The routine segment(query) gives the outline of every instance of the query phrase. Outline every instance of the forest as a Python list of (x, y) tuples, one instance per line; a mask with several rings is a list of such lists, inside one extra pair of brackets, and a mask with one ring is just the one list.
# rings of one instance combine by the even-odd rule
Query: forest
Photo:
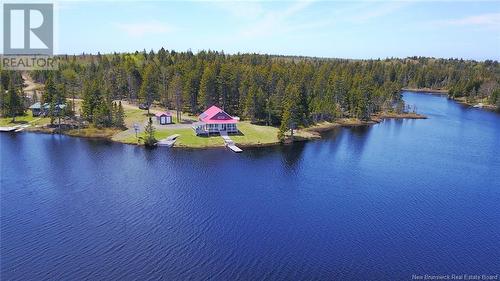
[[(46, 85), (46, 92), (41, 99), (41, 103), (57, 104), (71, 98), (83, 99), (80, 115), (89, 122), (112, 127), (118, 100), (126, 100), (143, 105), (158, 104), (168, 109), (197, 114), (215, 103), (228, 113), (256, 123), (282, 127), (282, 131), (298, 126), (308, 126), (317, 122), (342, 117), (369, 119), (372, 114), (380, 111), (401, 110), (404, 106), (401, 96), (402, 87), (415, 88), (446, 89), (452, 98), (464, 98), (470, 101), (486, 101), (500, 108), (500, 68), (498, 62), (489, 60), (482, 62), (458, 59), (439, 59), (423, 57), (395, 58), (371, 60), (355, 60), (249, 54), (239, 54), (229, 55), (218, 51), (182, 52), (169, 51), (162, 48), (158, 51), (128, 53), (67, 55), (59, 56), (59, 71), (31, 71), (30, 76), (36, 81)], [(22, 114), (24, 110), (18, 93), (23, 82), (18, 72), (1, 71), (1, 109), (4, 116)]]

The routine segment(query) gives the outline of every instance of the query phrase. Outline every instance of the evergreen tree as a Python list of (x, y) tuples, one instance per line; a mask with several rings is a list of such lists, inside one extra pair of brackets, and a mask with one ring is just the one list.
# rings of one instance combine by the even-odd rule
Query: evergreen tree
[(52, 74), (49, 74), (46, 81), (45, 82), (45, 89), (43, 93), (42, 94), (42, 103), (46, 103), (50, 104), (54, 99), (57, 94), (57, 89), (55, 84), (54, 79)]
[(139, 99), (149, 107), (153, 102), (155, 98), (157, 98), (158, 91), (158, 87), (155, 75), (154, 68), (153, 64), (150, 63), (145, 67), (142, 84), (140, 89), (139, 98)]
[(116, 111), (114, 115), (114, 126), (118, 128), (125, 128), (125, 121), (124, 123), (125, 115), (121, 100), (120, 102), (119, 100), (117, 107), (116, 105)]
[(99, 84), (96, 80), (93, 82), (87, 82), (84, 88), (82, 107), (82, 112), (83, 116), (87, 121), (92, 122), (94, 121), (94, 116), (97, 111), (97, 107), (102, 104), (102, 100), (103, 98)]
[(295, 85), (290, 85), (286, 88), (286, 92), (290, 95), (285, 99), (283, 107), (283, 112), (278, 137), (283, 141), (287, 130), (290, 130), (292, 140), (293, 138), (294, 130), (301, 121), (300, 116), (299, 101), (300, 93), (298, 87)]
[(181, 121), (182, 105), (182, 99), (183, 83), (180, 74), (176, 73), (178, 74), (175, 74), (170, 85), (169, 89), (171, 93), (170, 95), (172, 96), (175, 102), (176, 115), (176, 119), (179, 124), (182, 120)]
[(66, 86), (65, 84), (61, 84), (56, 92), (52, 102), (51, 105), (52, 107), (52, 104), (57, 104), (55, 105), (56, 109), (56, 113), (51, 116), (51, 121), (53, 117), (55, 115), (58, 117), (58, 124), (60, 129), (61, 121), (61, 117), (65, 116), (67, 106), (66, 103)]
[(147, 147), (151, 147), (155, 145), (157, 141), (154, 135), (155, 131), (151, 117), (149, 117), (149, 119), (148, 123), (145, 128), (145, 132), (144, 143)]
[(96, 126), (101, 127), (111, 127), (114, 125), (113, 120), (113, 111), (112, 107), (113, 107), (112, 103), (109, 97), (104, 97), (101, 101), (96, 107), (93, 121)]
[(227, 110), (229, 107), (231, 100), (230, 101), (233, 86), (233, 82), (234, 76), (232, 75), (233, 71), (230, 64), (223, 64), (217, 78), (217, 90), (219, 94), (219, 99), (218, 103), (223, 108), (221, 109)]
[(12, 117), (12, 122), (15, 122), (15, 117), (24, 114), (24, 108), (21, 102), (21, 100), (19, 96), (19, 91), (12, 81), (11, 82), (9, 88), (6, 95), (4, 103), (5, 103), (5, 111), (6, 111), (4, 115), (7, 117)]
[(3, 116), (5, 116), (6, 109), (5, 105), (6, 95), (6, 91), (4, 90), (3, 85), (4, 84), (0, 83), (0, 114)]
[(57, 104), (57, 100), (59, 96), (58, 90), (54, 81), (53, 73), (49, 73), (49, 74), (46, 81), (45, 82), (45, 90), (42, 95), (42, 109), (47, 103), (49, 107), (48, 112), (48, 116), (50, 117), (50, 121), (51, 127), (54, 123), (54, 121), (59, 110), (56, 109)]
[(216, 96), (216, 78), (215, 67), (212, 65), (208, 65), (205, 69), (201, 78), (200, 84), (200, 88), (198, 98), (198, 105), (200, 110), (202, 111), (210, 106), (215, 104), (218, 99)]

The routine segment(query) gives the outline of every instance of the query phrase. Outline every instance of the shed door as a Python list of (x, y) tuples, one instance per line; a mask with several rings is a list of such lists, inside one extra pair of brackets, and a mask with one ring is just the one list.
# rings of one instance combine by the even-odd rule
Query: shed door
[(172, 117), (170, 116), (166, 116), (166, 123), (168, 124), (172, 123), (171, 120)]
[(160, 124), (166, 124), (167, 123), (166, 120), (166, 116), (161, 116), (160, 119)]

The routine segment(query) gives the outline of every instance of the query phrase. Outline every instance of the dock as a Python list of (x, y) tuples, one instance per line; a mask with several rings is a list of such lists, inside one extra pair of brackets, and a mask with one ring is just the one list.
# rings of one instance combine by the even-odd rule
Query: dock
[(172, 147), (176, 141), (177, 139), (180, 135), (179, 134), (175, 134), (161, 140), (156, 143), (157, 146), (163, 146)]
[(18, 132), (22, 131), (27, 128), (31, 126), (29, 125), (22, 125), (18, 127), (14, 132)]
[(220, 134), (224, 141), (226, 147), (233, 151), (233, 152), (237, 153), (241, 153), (243, 150), (237, 147), (234, 142), (227, 134), (227, 132), (220, 132)]
[(226, 143), (226, 147), (227, 147), (233, 151), (233, 152), (238, 153), (242, 152), (243, 150), (239, 148), (235, 145), (233, 141), (231, 141)]
[(6, 127), (0, 127), (0, 132), (10, 132), (15, 131), (21, 127), (22, 126), (17, 125), (16, 126)]

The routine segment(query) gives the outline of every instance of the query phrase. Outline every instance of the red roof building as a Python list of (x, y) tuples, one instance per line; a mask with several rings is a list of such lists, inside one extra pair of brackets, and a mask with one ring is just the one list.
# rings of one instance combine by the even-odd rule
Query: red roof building
[(223, 110), (214, 105), (209, 108), (201, 114), (199, 116), (199, 122), (194, 123), (193, 129), (194, 129), (197, 135), (203, 134), (218, 133), (222, 132), (233, 133), (238, 133), (237, 125), (239, 118), (230, 115)]
[(173, 123), (172, 121), (172, 117), (170, 113), (171, 112), (159, 112), (155, 114), (157, 121), (160, 125), (164, 125)]

